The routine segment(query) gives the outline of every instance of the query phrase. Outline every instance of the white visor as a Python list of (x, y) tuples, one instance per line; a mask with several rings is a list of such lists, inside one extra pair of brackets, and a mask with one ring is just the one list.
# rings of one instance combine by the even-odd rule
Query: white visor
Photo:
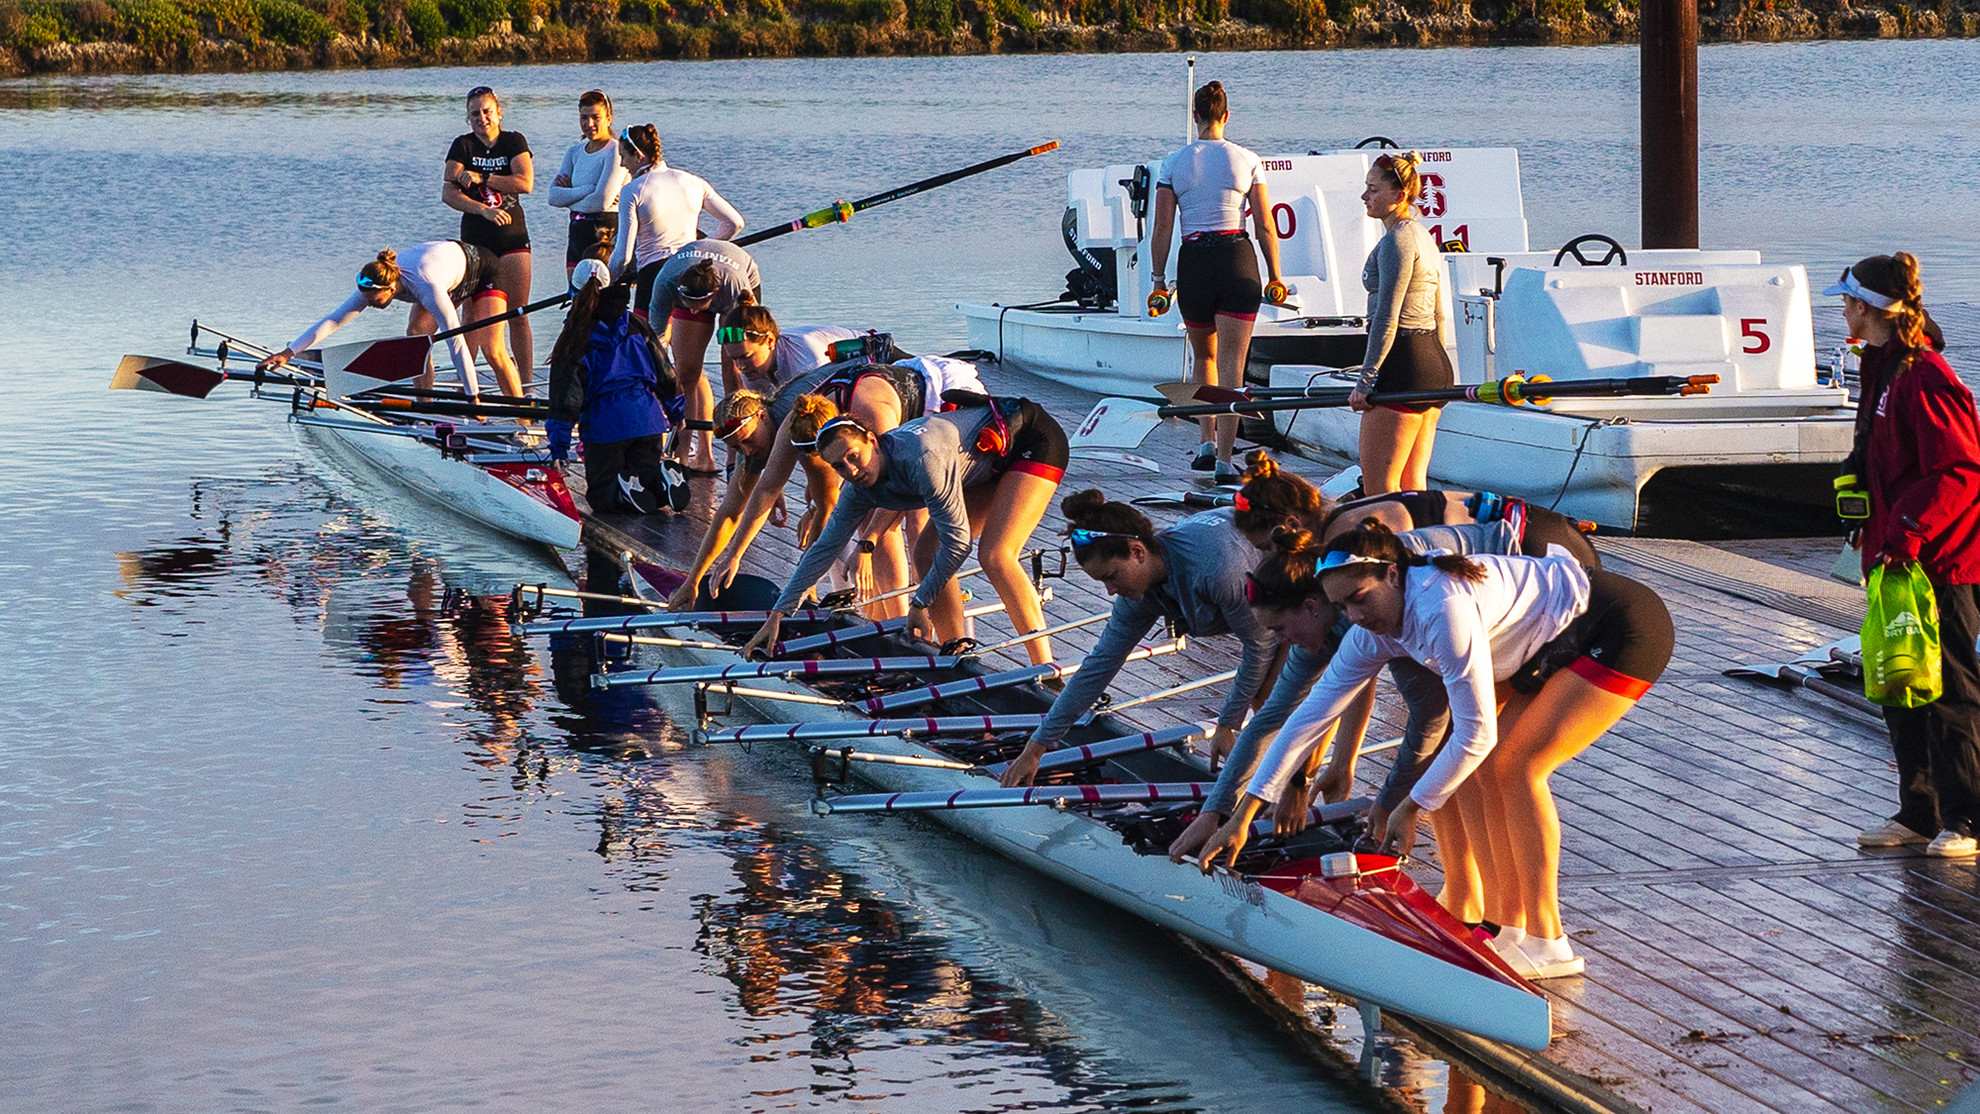
[(1848, 295), (1880, 310), (1888, 309), (1897, 304), (1898, 299), (1879, 293), (1866, 287), (1856, 278), (1853, 268), (1845, 271), (1839, 280), (1821, 292), (1826, 296)]

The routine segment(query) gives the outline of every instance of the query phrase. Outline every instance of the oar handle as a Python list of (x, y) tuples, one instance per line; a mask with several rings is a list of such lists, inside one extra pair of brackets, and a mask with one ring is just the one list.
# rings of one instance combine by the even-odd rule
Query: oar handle
[(572, 294), (566, 292), (452, 329), (442, 331), (431, 335), (430, 339), (436, 343), (492, 324), (505, 322), (549, 308), (565, 304), (571, 300)]

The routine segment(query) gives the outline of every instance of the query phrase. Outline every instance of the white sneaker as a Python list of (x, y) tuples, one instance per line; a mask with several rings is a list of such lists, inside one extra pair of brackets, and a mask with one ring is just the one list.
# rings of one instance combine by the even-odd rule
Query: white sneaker
[(1943, 830), (1926, 846), (1926, 854), (1930, 856), (1949, 858), (1970, 858), (1980, 854), (1980, 841), (1976, 841), (1974, 836), (1954, 830)]
[(1858, 846), (1866, 848), (1886, 848), (1930, 843), (1930, 838), (1892, 819), (1876, 827), (1859, 833), (1857, 840)]
[(1571, 954), (1557, 958), (1548, 958), (1535, 955), (1523, 946), (1519, 949), (1525, 955), (1536, 972), (1526, 977), (1530, 980), (1541, 980), (1582, 975), (1585, 971), (1585, 961), (1582, 956)]

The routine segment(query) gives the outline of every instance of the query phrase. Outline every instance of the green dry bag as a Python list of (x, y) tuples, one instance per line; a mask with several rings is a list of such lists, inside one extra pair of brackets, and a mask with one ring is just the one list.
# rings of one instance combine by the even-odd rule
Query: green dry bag
[(1877, 704), (1894, 707), (1914, 707), (1936, 701), (1942, 693), (1941, 654), (1936, 600), (1928, 578), (1916, 561), (1894, 568), (1879, 565), (1871, 570), (1868, 581), (1868, 611), (1861, 634), (1862, 663), (1866, 696)]

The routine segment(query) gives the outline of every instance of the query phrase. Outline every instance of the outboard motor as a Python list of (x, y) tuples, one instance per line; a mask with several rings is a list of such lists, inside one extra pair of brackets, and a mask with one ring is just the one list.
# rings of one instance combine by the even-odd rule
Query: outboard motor
[(1061, 296), (1063, 300), (1076, 302), (1082, 307), (1097, 311), (1110, 310), (1116, 301), (1116, 264), (1114, 248), (1082, 248), (1078, 243), (1076, 210), (1068, 206), (1062, 220), (1062, 233), (1067, 249), (1078, 265), (1066, 274), (1066, 290)]

